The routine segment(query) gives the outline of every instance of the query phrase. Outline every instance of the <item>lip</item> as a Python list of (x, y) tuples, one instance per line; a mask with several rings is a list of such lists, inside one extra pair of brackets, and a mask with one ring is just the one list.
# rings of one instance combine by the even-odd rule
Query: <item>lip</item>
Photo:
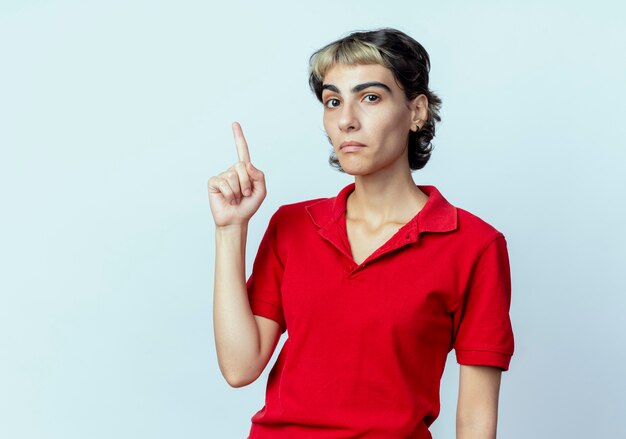
[(361, 143), (354, 141), (345, 141), (340, 145), (340, 149), (348, 151), (357, 150), (362, 147), (365, 147), (365, 145)]

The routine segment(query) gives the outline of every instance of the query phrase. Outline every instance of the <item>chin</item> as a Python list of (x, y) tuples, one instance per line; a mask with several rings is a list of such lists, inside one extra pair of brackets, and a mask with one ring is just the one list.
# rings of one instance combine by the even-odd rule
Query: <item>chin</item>
[(355, 163), (345, 163), (341, 161), (340, 162), (341, 167), (345, 173), (354, 176), (360, 176), (367, 175), (372, 173), (372, 169), (367, 166), (363, 166), (363, 164)]
[[(380, 160), (368, 160), (370, 158), (353, 156), (349, 157), (343, 157), (339, 156), (339, 163), (346, 174), (357, 176), (371, 175), (380, 172), (387, 174), (390, 172), (400, 172), (404, 164), (408, 165), (408, 159), (403, 157), (395, 160), (385, 160), (381, 158)], [(403, 159), (402, 163), (398, 162)]]

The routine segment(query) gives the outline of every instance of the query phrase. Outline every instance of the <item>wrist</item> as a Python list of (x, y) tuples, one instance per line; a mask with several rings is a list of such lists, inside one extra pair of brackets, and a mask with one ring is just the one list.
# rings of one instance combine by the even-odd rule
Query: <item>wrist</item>
[(248, 222), (232, 224), (225, 225), (215, 226), (216, 234), (223, 235), (227, 235), (238, 234), (247, 232), (248, 226)]

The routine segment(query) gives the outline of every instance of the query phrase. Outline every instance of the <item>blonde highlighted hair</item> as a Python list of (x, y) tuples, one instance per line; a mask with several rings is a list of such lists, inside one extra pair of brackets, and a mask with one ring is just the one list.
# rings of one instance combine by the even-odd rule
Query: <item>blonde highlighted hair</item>
[[(391, 70), (409, 101), (423, 93), (428, 99), (428, 117), (424, 124), (417, 132), (409, 131), (409, 151), (408, 155), (410, 169), (415, 170), (423, 168), (429, 160), (433, 148), (432, 141), (435, 135), (435, 124), (441, 121), (439, 114), (442, 101), (429, 87), (430, 58), (423, 46), (405, 33), (391, 28), (384, 28), (376, 30), (354, 32), (321, 48), (312, 54), (309, 61), (309, 85), (319, 101), (322, 102), (322, 94), (323, 78), (328, 70), (338, 64), (352, 65), (379, 64)], [(334, 150), (328, 160), (331, 165), (342, 171)]]

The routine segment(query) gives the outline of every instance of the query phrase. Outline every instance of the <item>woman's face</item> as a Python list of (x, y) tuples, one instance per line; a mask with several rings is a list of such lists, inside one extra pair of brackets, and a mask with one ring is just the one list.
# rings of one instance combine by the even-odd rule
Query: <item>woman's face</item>
[[(407, 99), (403, 91), (396, 82), (391, 70), (379, 64), (361, 65), (353, 65), (337, 64), (328, 70), (323, 80), (322, 101), (324, 105), (324, 126), (343, 170), (350, 175), (368, 175), (383, 169), (409, 170), (407, 150), (409, 130), (416, 124), (423, 125), (426, 115), (427, 100), (423, 94), (411, 101)], [(355, 142), (361, 145), (351, 146), (344, 144)]]

